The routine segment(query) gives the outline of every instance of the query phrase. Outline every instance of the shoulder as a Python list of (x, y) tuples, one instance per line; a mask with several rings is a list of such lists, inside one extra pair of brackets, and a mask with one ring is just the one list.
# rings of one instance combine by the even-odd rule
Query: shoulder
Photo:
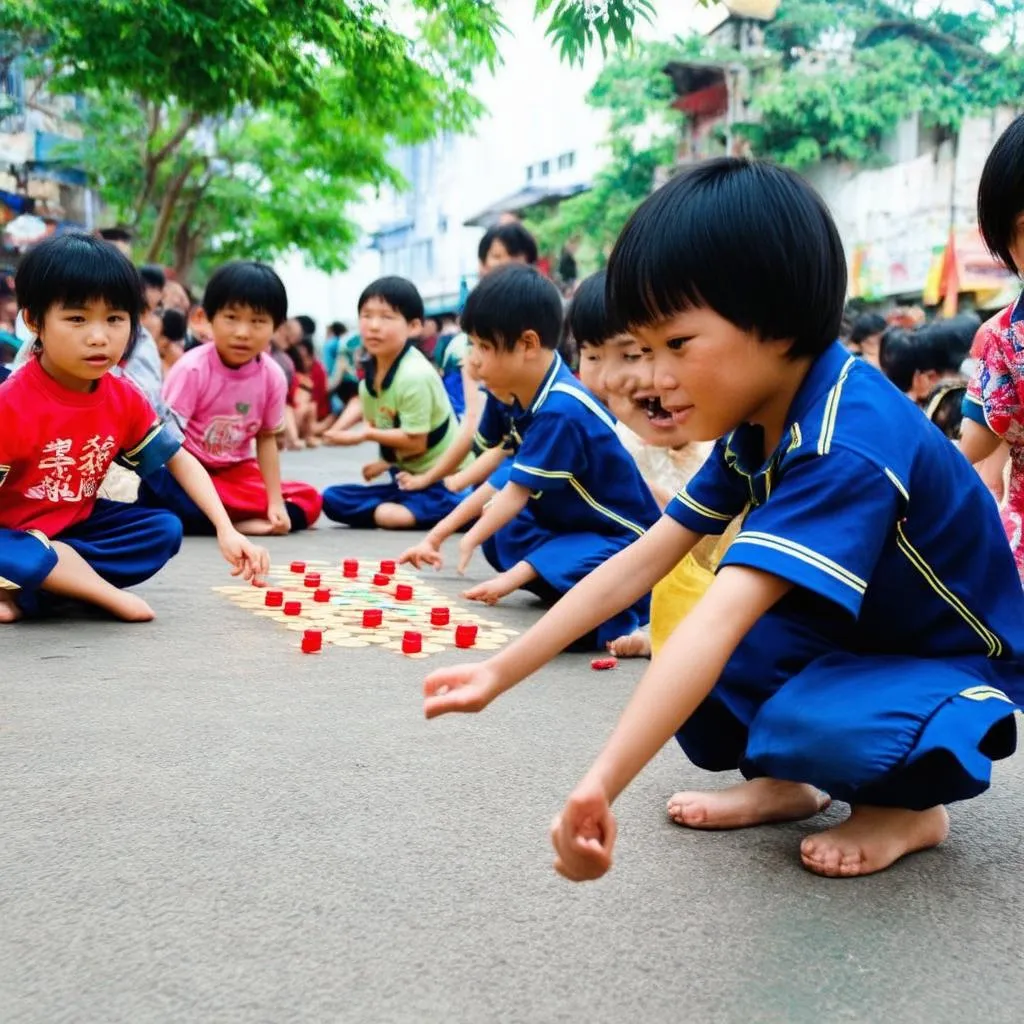
[(174, 364), (169, 371), (166, 378), (167, 382), (207, 376), (213, 369), (211, 358), (216, 356), (215, 350), (212, 343), (204, 343), (184, 353)]
[(269, 352), (262, 354), (259, 358), (260, 370), (262, 379), (271, 385), (275, 385), (279, 387), (287, 387), (287, 376), (284, 370)]
[(599, 431), (603, 428), (614, 433), (616, 428), (616, 420), (609, 410), (583, 385), (572, 377), (564, 378), (560, 376), (553, 382), (534, 418), (555, 417), (577, 421)]
[(419, 387), (425, 382), (432, 382), (441, 383), (437, 369), (418, 348), (413, 347), (402, 356), (401, 361), (396, 372), (392, 385), (407, 388), (411, 385)]

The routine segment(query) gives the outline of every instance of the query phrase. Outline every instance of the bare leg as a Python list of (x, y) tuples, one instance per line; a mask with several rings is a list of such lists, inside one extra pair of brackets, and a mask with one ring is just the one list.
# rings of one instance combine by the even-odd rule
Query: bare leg
[(15, 599), (15, 592), (5, 589), (0, 589), (0, 624), (5, 624), (12, 623), (20, 619), (23, 614)]
[(718, 791), (687, 791), (676, 793), (668, 802), (668, 816), (677, 824), (692, 828), (713, 830), (742, 828), (756, 825), (809, 818), (824, 810), (831, 803), (828, 795), (809, 785), (765, 778), (758, 778)]
[(99, 576), (77, 551), (62, 542), (53, 542), (53, 550), (58, 556), (58, 563), (43, 582), (41, 587), (46, 591), (90, 603), (102, 608), (123, 621), (134, 622), (151, 621), (156, 615), (147, 603), (135, 595), (119, 589)]
[(299, 439), (295, 413), (291, 406), (287, 406), (285, 410), (285, 422), (284, 439), (285, 447), (289, 450), (299, 450), (304, 448), (305, 444)]
[(362, 407), (360, 398), (357, 396), (349, 400), (349, 401), (335, 423), (333, 429), (340, 431), (346, 430), (352, 427), (362, 419)]
[(391, 502), (383, 502), (374, 511), (374, 521), (377, 526), (384, 529), (413, 529), (416, 525), (416, 521), (412, 513), (403, 505)]
[(464, 597), (490, 605), (495, 604), (504, 597), (522, 588), (537, 578), (537, 573), (528, 562), (521, 561), (510, 569), (489, 580), (475, 586), (464, 592)]
[(606, 645), (610, 653), (620, 658), (649, 658), (652, 654), (650, 638), (643, 630), (637, 630), (631, 634), (620, 637)]
[(849, 818), (835, 828), (807, 837), (801, 845), (801, 859), (807, 870), (830, 877), (851, 877), (869, 874), (884, 870), (906, 855), (937, 846), (947, 837), (949, 828), (948, 815), (944, 807), (938, 806), (922, 811), (859, 805), (853, 807)]

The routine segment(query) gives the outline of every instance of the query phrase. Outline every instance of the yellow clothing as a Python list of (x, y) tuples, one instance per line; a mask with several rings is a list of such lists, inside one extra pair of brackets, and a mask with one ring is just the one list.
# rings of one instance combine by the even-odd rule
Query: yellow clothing
[(652, 655), (657, 654), (676, 627), (692, 610), (714, 580), (714, 573), (700, 564), (691, 552), (677, 564), (675, 568), (653, 587), (651, 600), (650, 636)]

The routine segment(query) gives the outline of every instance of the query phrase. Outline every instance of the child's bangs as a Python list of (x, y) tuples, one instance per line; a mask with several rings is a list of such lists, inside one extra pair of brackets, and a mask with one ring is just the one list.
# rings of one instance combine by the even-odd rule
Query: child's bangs
[(140, 279), (134, 267), (115, 249), (105, 244), (70, 245), (63, 248), (59, 259), (49, 260), (39, 283), (45, 286), (49, 304), (67, 307), (79, 307), (95, 301), (102, 301), (112, 308), (128, 312), (134, 321), (141, 314), (143, 300)]

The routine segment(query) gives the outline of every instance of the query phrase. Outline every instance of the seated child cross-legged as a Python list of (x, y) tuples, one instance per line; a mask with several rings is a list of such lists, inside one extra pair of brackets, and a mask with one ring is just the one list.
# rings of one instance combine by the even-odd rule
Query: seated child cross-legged
[[(363, 467), (364, 484), (345, 484), (329, 487), (324, 493), (324, 513), (329, 519), (352, 527), (398, 529), (431, 526), (441, 520), (457, 505), (463, 495), (449, 491), (440, 480), (418, 489), (403, 489), (397, 480), (402, 473), (425, 475), (443, 458), (458, 434), (458, 424), (438, 372), (413, 343), (423, 317), (423, 302), (414, 284), (400, 277), (384, 277), (370, 284), (359, 298), (360, 337), (369, 357), (359, 391), (365, 426), (349, 429), (331, 428), (323, 437), (328, 444), (349, 446), (372, 441), (380, 446), (381, 458)], [(369, 484), (373, 479), (388, 472), (392, 480), (383, 484)]]
[(54, 598), (71, 598), (94, 604), (125, 621), (149, 621), (154, 613), (144, 600), (123, 590), (153, 576), (178, 552), (182, 537), (182, 526), (171, 513), (98, 498), (98, 490), (113, 461), (145, 477), (165, 466), (208, 518), (234, 574), (250, 579), (266, 574), (269, 556), (235, 531), (205, 471), (163, 424), (140, 390), (132, 382), (108, 372), (119, 363), (140, 320), (142, 284), (136, 269), (114, 245), (87, 235), (69, 234), (44, 242), (27, 255), (16, 275), (17, 296), (27, 325), (36, 337), (28, 364), (0, 388), (0, 624), (54, 610)]
[[(470, 362), (489, 392), (477, 436), (480, 447), (512, 449), (504, 484), (460, 543), (460, 571), (464, 570), (475, 548), (482, 543), (484, 555), (500, 575), (467, 591), (468, 598), (492, 603), (520, 588), (555, 601), (590, 571), (641, 537), (657, 518), (658, 509), (638, 470), (616, 436), (613, 417), (573, 375), (556, 351), (562, 328), (562, 300), (553, 284), (530, 267), (507, 266), (490, 273), (469, 296), (461, 319), (471, 340)], [(649, 601), (644, 591), (595, 627), (582, 646), (598, 647), (646, 622)], [(441, 535), (436, 534), (426, 542), (428, 561), (435, 561)], [(403, 557), (415, 562), (424, 552), (414, 549)], [(457, 511), (444, 532), (446, 536), (455, 530)]]
[(671, 820), (691, 828), (734, 828), (815, 816), (833, 798), (852, 805), (846, 822), (802, 840), (801, 861), (811, 871), (835, 878), (881, 871), (906, 854), (940, 844), (949, 829), (944, 804), (977, 796), (991, 785), (991, 761), (1011, 755), (1017, 741), (1014, 714), (1023, 698), (1024, 600), (997, 508), (966, 460), (886, 379), (836, 343), (846, 292), (846, 268), (841, 240), (825, 205), (807, 183), (789, 170), (723, 157), (676, 176), (638, 208), (614, 247), (608, 269), (609, 308), (652, 354), (660, 402), (693, 441), (720, 438), (710, 458), (647, 534), (587, 577), (524, 636), (487, 662), (438, 670), (425, 680), (426, 716), (479, 709), (543, 665), (570, 642), (646, 592), (707, 534), (718, 534), (746, 505), (750, 508), (709, 589), (653, 659), (608, 742), (551, 827), (558, 871), (572, 880), (596, 879), (610, 868), (616, 828), (610, 805), (673, 734), (693, 764), (711, 771), (740, 770), (748, 781), (718, 792), (679, 792), (668, 801)]
[[(206, 468), (231, 519), (241, 532), (252, 535), (285, 534), (312, 526), (320, 514), (321, 500), (318, 491), (309, 484), (281, 481), (278, 437), (284, 429), (287, 384), (285, 374), (268, 353), (272, 335), (287, 315), (287, 295), (283, 283), (271, 267), (246, 260), (223, 264), (211, 277), (202, 300), (214, 341), (186, 352), (172, 367), (162, 389), (165, 401), (183, 429), (186, 447)], [(187, 534), (209, 533), (209, 522), (171, 473), (157, 472), (142, 483), (139, 503), (172, 511), (181, 521)]]

